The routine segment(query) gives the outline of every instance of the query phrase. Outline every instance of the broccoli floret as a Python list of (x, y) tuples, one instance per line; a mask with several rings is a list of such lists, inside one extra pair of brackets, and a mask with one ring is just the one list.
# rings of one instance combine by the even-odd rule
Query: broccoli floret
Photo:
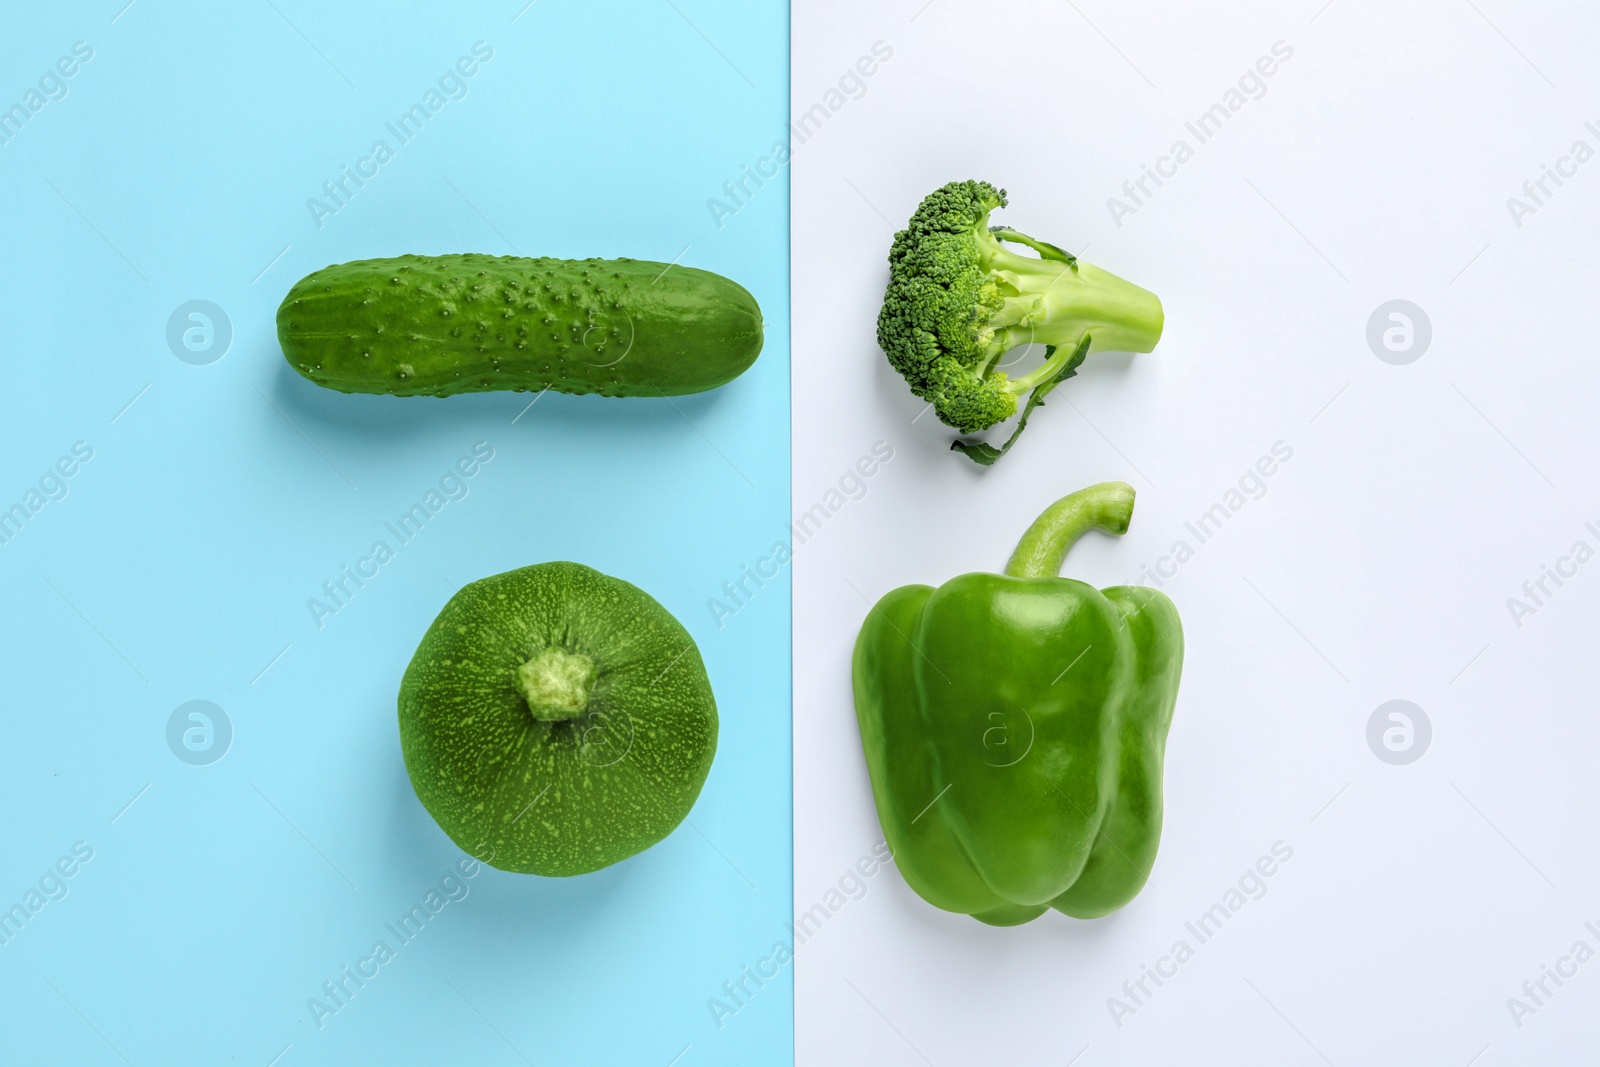
[[(918, 397), (930, 402), (941, 420), (966, 435), (985, 429), (1017, 413), (1019, 397), (1070, 375), (1086, 352), (1105, 350), (1148, 352), (1158, 343), (1163, 327), (1163, 309), (1153, 293), (1077, 259), (1061, 249), (1008, 228), (988, 226), (990, 212), (1007, 204), (1006, 194), (984, 181), (951, 182), (925, 198), (894, 241), (889, 256), (890, 280), (878, 323), (878, 339), (890, 362)], [(1046, 361), (1033, 372), (1014, 378), (995, 368), (1008, 351), (1034, 342), (1051, 348)], [(1021, 244), (1037, 252), (1037, 257), (1010, 250), (1005, 243)]]

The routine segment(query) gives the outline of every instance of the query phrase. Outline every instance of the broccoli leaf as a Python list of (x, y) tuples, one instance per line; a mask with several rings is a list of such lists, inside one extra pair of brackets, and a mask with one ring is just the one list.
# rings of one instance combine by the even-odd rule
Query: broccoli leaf
[(1053, 244), (1038, 240), (1009, 227), (993, 226), (989, 231), (998, 240), (1023, 244), (1035, 250), (1043, 260), (1054, 260), (1064, 263), (1075, 273), (1078, 269), (1077, 257)]
[[(961, 453), (980, 465), (991, 466), (1009, 450), (1025, 429), (1030, 415), (1035, 408), (1043, 405), (1045, 397), (1061, 382), (1073, 376), (1088, 354), (1091, 337), (1085, 334), (1072, 355), (1057, 373), (1038, 385), (1031, 393), (1013, 432), (999, 448), (983, 442), (966, 442), (958, 440), (952, 442), (951, 449)], [(1048, 346), (1046, 352), (1046, 359), (1054, 354), (1055, 346)]]

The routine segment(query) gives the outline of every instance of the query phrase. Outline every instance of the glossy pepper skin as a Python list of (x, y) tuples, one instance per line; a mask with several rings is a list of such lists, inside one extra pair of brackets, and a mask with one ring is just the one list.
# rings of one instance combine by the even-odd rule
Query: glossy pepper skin
[(892, 590), (875, 605), (859, 633), (852, 662), (855, 705), (878, 815), (898, 869), (916, 892), (934, 906), (1003, 927), (1028, 922), (1050, 908), (1084, 919), (1106, 915), (1128, 903), (1146, 883), (1160, 842), (1164, 750), (1181, 674), (1183, 642), (1179, 613), (1165, 594), (1141, 586), (1100, 589), (1057, 575), (1069, 545), (1090, 528), (1123, 534), (1131, 516), (1135, 492), (1124, 483), (1101, 483), (1057, 501), (1026, 531), (1004, 574), (963, 574), (938, 587), (915, 585)]

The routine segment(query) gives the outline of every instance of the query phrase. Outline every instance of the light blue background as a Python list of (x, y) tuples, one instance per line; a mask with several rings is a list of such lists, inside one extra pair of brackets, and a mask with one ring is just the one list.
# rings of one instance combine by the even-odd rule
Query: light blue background
[[(781, 537), (789, 514), (787, 174), (717, 227), (705, 202), (784, 135), (788, 77), (786, 5), (708, 0), (456, 4), (451, 12), (286, 0), (227, 5), (101, 2), (8, 7), (0, 37), (0, 105), (17, 99), (79, 39), (94, 56), (0, 153), (5, 390), (0, 391), (0, 508), (15, 502), (79, 439), (95, 456), (0, 554), (5, 775), (0, 780), (0, 907), (18, 900), (79, 839), (96, 854), (0, 953), (5, 1061), (98, 1064), (464, 1062), (782, 1063), (792, 1059), (792, 987), (787, 967), (719, 1030), (705, 1002), (786, 934), (791, 892), (789, 597), (787, 570), (719, 630), (706, 602)], [(707, 662), (721, 709), (720, 751), (690, 823), (641, 856), (590, 876), (556, 881), (485, 870), (319, 1031), (306, 1001), (368, 950), (461, 856), (414, 799), (399, 752), (393, 698), (421, 632), (457, 586), (482, 576), (546, 559), (575, 559), (641, 585), (688, 625)], [(327, 264), (367, 256), (466, 251), (680, 260), (736, 278), (758, 297), (768, 320), (767, 348), (753, 369), (723, 390), (670, 402), (548, 395), (513, 424), (531, 394), (400, 400), (325, 393), (289, 372), (274, 341), (273, 312), (292, 281)], [(495, 458), (320, 631), (305, 603), (369, 546), (479, 440)], [(210, 767), (180, 763), (164, 740), (168, 715), (189, 699), (215, 700), (234, 723), (232, 750)], [(165, 345), (167, 317), (189, 299), (214, 300), (233, 322), (232, 350), (209, 367), (184, 364)], [(480, 39), (495, 55), (408, 145), (383, 130)], [(305, 202), (382, 137), (397, 154), (319, 230)]]

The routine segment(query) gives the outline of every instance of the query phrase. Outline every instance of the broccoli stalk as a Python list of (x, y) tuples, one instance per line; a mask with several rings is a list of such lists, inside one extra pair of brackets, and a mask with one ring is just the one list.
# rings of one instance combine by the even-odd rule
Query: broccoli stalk
[[(1150, 352), (1163, 330), (1163, 309), (1154, 294), (1078, 259), (1060, 248), (1009, 228), (988, 226), (989, 212), (1006, 204), (1006, 193), (984, 182), (950, 182), (923, 200), (906, 228), (896, 235), (890, 254), (890, 280), (878, 324), (878, 339), (890, 362), (918, 396), (932, 404), (939, 418), (965, 435), (980, 431), (1016, 414), (1019, 396), (1036, 393), (1030, 411), (1049, 389), (1074, 373), (1085, 354), (1103, 350)], [(1013, 378), (997, 368), (1006, 352), (1034, 342), (1051, 348), (1046, 361), (1032, 372)], [(990, 463), (1005, 451), (958, 443), (958, 449), (977, 459), (983, 448), (993, 452)], [(1023, 245), (1037, 253), (1037, 257), (1014, 251), (1007, 244)]]
[[(1042, 343), (1068, 353), (1085, 334), (1093, 335), (1090, 352), (1103, 350), (1145, 352), (1152, 350), (1163, 332), (1163, 310), (1155, 294), (1089, 264), (1056, 247), (1007, 228), (997, 227), (975, 235), (984, 269), (996, 279), (1006, 299), (1000, 312), (990, 318), (985, 328), (994, 331), (990, 346), (996, 357), (1020, 345)], [(1012, 393), (1020, 395), (1053, 373), (1046, 365), (1031, 374), (1011, 381)], [(1002, 242), (1021, 243), (1040, 252), (1037, 258), (1012, 252)]]

